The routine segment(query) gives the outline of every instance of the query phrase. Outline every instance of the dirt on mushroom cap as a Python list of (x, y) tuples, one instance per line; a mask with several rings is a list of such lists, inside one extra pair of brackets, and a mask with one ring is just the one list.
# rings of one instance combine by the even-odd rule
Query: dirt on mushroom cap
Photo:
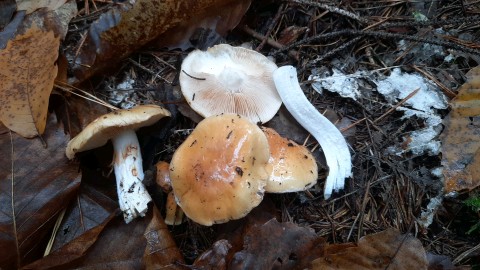
[(239, 115), (227, 114), (207, 118), (200, 122), (192, 133), (176, 151), (170, 164), (170, 176), (177, 201), (189, 218), (202, 225), (209, 225), (243, 217), (252, 209), (260, 203), (263, 198), (264, 189), (268, 176), (265, 168), (269, 158), (269, 151), (267, 139), (259, 127)]

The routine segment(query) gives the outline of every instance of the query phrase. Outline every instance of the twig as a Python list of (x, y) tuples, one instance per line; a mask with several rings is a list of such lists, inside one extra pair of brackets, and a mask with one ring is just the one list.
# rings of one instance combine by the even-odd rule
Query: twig
[[(267, 40), (266, 43), (275, 48), (280, 49), (284, 48), (285, 46), (282, 44), (277, 42), (270, 38), (264, 36), (245, 25), (239, 27), (242, 30), (253, 37), (259, 40), (263, 40), (265, 39)], [(297, 52), (293, 50), (289, 50), (288, 55), (293, 58), (297, 60), (298, 60), (298, 54)]]
[(275, 16), (270, 24), (266, 33), (263, 39), (260, 44), (259, 44), (255, 50), (257, 51), (261, 51), (264, 46), (267, 42), (268, 38), (271, 34), (273, 30), (277, 24), (281, 14), (284, 7), (284, 4), (281, 4), (276, 13)]
[(159, 78), (165, 82), (169, 84), (171, 84), (173, 83), (164, 78), (160, 76), (151, 70), (137, 62), (130, 58), (128, 58), (128, 61), (139, 68), (154, 76), (155, 77)]
[(456, 18), (444, 20), (438, 19), (434, 19), (426, 21), (419, 21), (397, 22), (393, 22), (385, 23), (378, 25), (375, 26), (375, 28), (384, 29), (388, 28), (407, 27), (423, 26), (442, 25), (456, 24), (471, 23), (476, 23), (480, 20), (480, 16), (469, 16), (471, 17), (466, 17)]
[(413, 68), (417, 71), (422, 74), (426, 77), (431, 80), (441, 89), (442, 89), (443, 93), (450, 98), (453, 98), (457, 95), (442, 83), (439, 81), (431, 74), (427, 71), (422, 69), (415, 65), (413, 65)]
[(480, 244), (479, 244), (474, 247), (462, 253), (454, 259), (452, 263), (455, 264), (457, 264), (461, 261), (469, 256), (471, 255), (469, 254), (476, 252), (476, 251), (480, 251)]
[(351, 40), (347, 42), (346, 42), (339, 46), (331, 50), (330, 50), (326, 53), (317, 57), (317, 58), (309, 62), (307, 66), (309, 68), (314, 67), (316, 64), (333, 55), (358, 42), (362, 37), (356, 37)]
[(358, 15), (354, 13), (338, 8), (334, 6), (329, 5), (311, 1), (307, 0), (291, 0), (288, 2), (291, 2), (301, 4), (305, 4), (321, 8), (330, 12), (338, 14), (355, 20), (362, 23), (367, 24), (368, 24), (369, 20), (362, 18)]
[(449, 47), (453, 49), (476, 55), (480, 55), (480, 50), (476, 50), (456, 43), (435, 39), (418, 37), (419, 36), (411, 36), (402, 34), (374, 31), (350, 30), (341, 30), (339, 31), (327, 33), (304, 39), (284, 47), (276, 51), (273, 55), (275, 56), (280, 53), (290, 50), (301, 45), (311, 43), (315, 41), (328, 39), (344, 35), (357, 36), (367, 36), (378, 37), (388, 39), (402, 39), (424, 43), (434, 44), (445, 47)]

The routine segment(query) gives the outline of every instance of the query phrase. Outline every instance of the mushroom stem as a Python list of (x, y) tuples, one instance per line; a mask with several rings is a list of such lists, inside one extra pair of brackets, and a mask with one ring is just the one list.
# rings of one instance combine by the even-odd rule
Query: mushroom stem
[(122, 132), (112, 139), (114, 150), (114, 170), (116, 178), (118, 195), (120, 208), (123, 213), (125, 222), (128, 223), (138, 216), (144, 216), (148, 208), (148, 204), (151, 200), (151, 198), (142, 182), (144, 177), (140, 147), (135, 131), (131, 130), (127, 130)]
[(301, 125), (318, 141), (324, 153), (329, 169), (329, 174), (326, 180), (324, 192), (324, 198), (329, 199), (334, 189), (336, 191), (344, 188), (345, 178), (352, 176), (352, 168), (351, 157), (348, 146), (341, 132), (310, 103), (303, 92), (298, 82), (296, 69), (291, 66), (283, 66), (274, 71), (273, 78), (278, 92), (283, 102), (288, 110), (297, 121)]

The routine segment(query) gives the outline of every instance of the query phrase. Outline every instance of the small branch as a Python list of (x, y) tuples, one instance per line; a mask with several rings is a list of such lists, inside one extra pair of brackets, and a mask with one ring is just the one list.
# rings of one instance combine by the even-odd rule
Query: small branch
[[(240, 29), (244, 31), (246, 33), (259, 40), (267, 40), (266, 43), (275, 48), (280, 49), (283, 51), (282, 49), (286, 47), (282, 44), (277, 42), (270, 38), (264, 36), (245, 25), (241, 26), (240, 25)], [(293, 50), (289, 50), (288, 55), (298, 61), (298, 54), (297, 52)]]
[(307, 0), (292, 0), (288, 1), (291, 2), (300, 4), (304, 4), (314, 6), (328, 11), (334, 13), (353, 19), (361, 23), (367, 24), (370, 22), (366, 19), (362, 18), (358, 15), (354, 13), (338, 8), (334, 6), (329, 5), (316, 2)]
[(315, 36), (298, 41), (282, 48), (273, 53), (273, 57), (279, 54), (305, 44), (309, 44), (316, 41), (329, 39), (340, 36), (344, 35), (351, 36), (369, 36), (382, 38), (389, 39), (402, 39), (424, 43), (437, 45), (472, 54), (476, 55), (480, 55), (480, 50), (476, 50), (456, 43), (435, 39), (418, 37), (419, 36), (408, 36), (410, 35), (392, 33), (375, 31), (349, 30), (339, 30), (341, 31), (332, 32)]
[(281, 14), (284, 7), (284, 4), (281, 4), (275, 16), (270, 24), (268, 29), (263, 39), (260, 44), (259, 44), (255, 50), (257, 51), (261, 51), (264, 46), (267, 42), (268, 38), (271, 34), (273, 30), (277, 24)]

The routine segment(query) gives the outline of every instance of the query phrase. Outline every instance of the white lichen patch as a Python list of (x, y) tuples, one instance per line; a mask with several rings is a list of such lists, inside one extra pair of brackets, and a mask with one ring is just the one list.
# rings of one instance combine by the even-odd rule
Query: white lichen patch
[(314, 70), (314, 74), (310, 75), (308, 79), (310, 81), (314, 81), (312, 84), (312, 88), (316, 91), (321, 94), (324, 89), (333, 92), (338, 93), (340, 96), (354, 99), (355, 101), (360, 96), (358, 79), (357, 78), (362, 76), (362, 74), (358, 72), (350, 75), (346, 75), (341, 71), (333, 67), (333, 73), (331, 76), (327, 70), (318, 74), (316, 70)]
[(135, 93), (132, 89), (136, 81), (132, 79), (128, 76), (114, 88), (115, 90), (109, 92), (109, 103), (122, 109), (129, 109), (135, 106), (137, 103), (133, 102)]
[(417, 93), (396, 109), (404, 112), (403, 119), (415, 116), (425, 121), (425, 128), (414, 131), (404, 137), (404, 141), (408, 141), (408, 146), (405, 150), (397, 147), (389, 149), (396, 154), (401, 154), (410, 151), (415, 154), (420, 154), (427, 153), (431, 155), (437, 155), (440, 150), (440, 142), (435, 139), (441, 130), (441, 117), (435, 112), (439, 109), (446, 109), (448, 105), (447, 99), (434, 83), (417, 74), (402, 73), (399, 69), (393, 69), (391, 75), (385, 79), (374, 81), (377, 85), (377, 91), (382, 94), (389, 103), (393, 105), (404, 99), (413, 92), (418, 89)]

